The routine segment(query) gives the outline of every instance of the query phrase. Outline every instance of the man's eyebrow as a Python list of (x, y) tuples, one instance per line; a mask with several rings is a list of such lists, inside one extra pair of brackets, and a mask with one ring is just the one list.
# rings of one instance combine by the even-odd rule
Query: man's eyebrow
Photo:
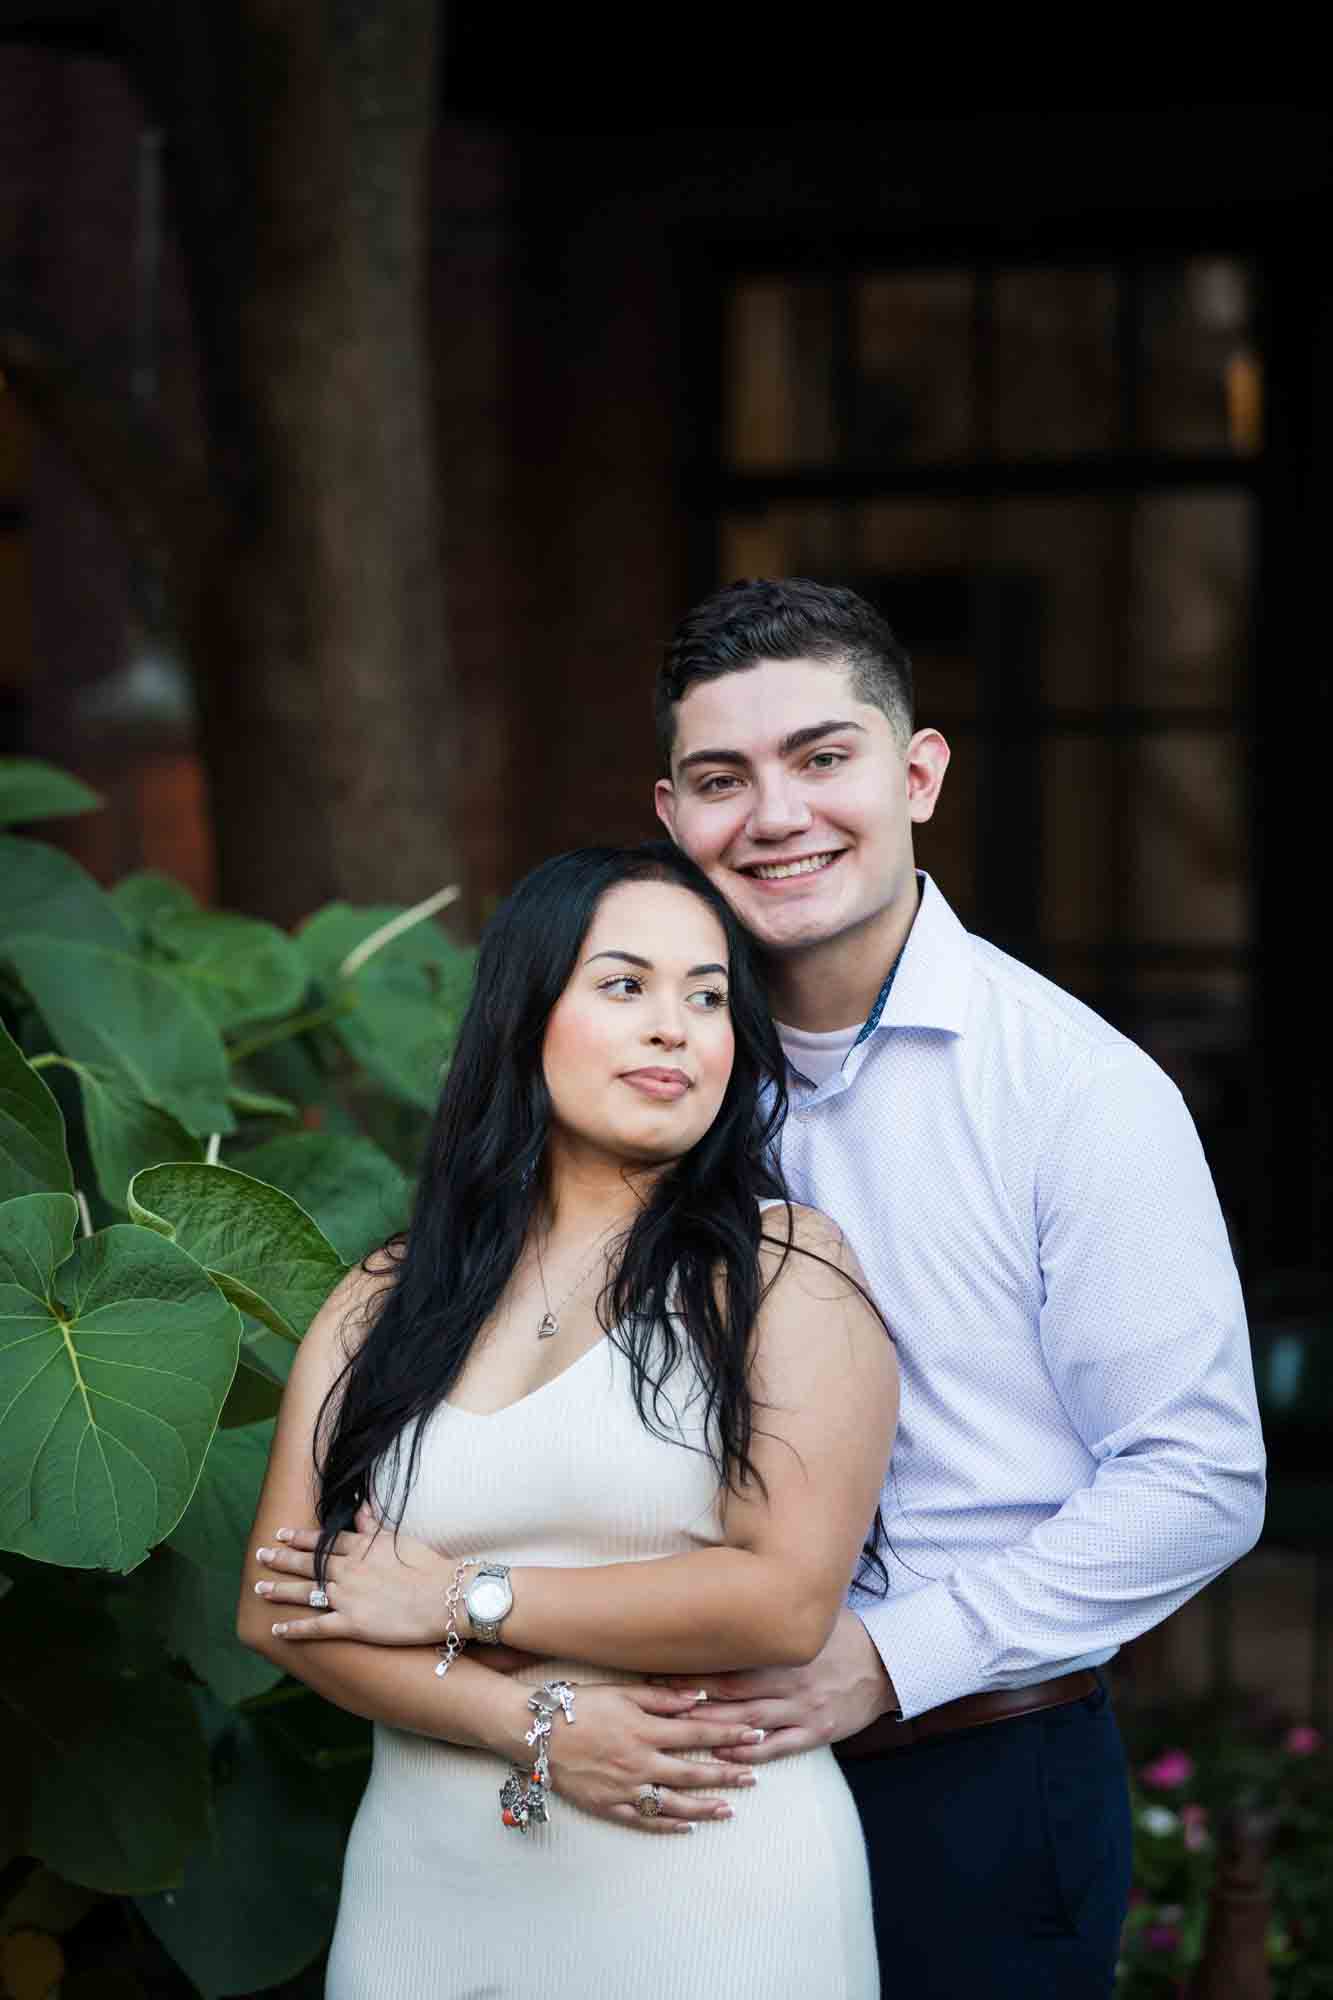
[[(609, 958), (625, 962), (645, 970), (654, 970), (652, 961), (639, 955), (625, 951), (615, 950), (606, 950), (593, 955), (584, 963), (591, 963), (600, 958)], [(728, 976), (728, 967), (719, 963), (708, 963), (690, 967), (685, 977), (692, 978), (711, 973), (717, 973), (724, 977)]]
[[(780, 741), (778, 748), (780, 756), (788, 756), (829, 734), (852, 730), (866, 734), (864, 726), (852, 720), (833, 718), (816, 723), (791, 733)], [(682, 771), (706, 763), (715, 763), (735, 767), (747, 766), (749, 760), (743, 752), (726, 748), (704, 748), (687, 754), (678, 761), (677, 770)]]
[(792, 733), (779, 743), (779, 753), (784, 756), (807, 746), (825, 735), (850, 730), (867, 733), (863, 726), (850, 719), (831, 719), (807, 727)]

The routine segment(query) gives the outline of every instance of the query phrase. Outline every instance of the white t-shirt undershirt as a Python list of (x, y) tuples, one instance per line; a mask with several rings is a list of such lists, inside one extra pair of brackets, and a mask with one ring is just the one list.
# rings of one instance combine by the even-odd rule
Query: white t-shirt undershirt
[(862, 1023), (824, 1033), (813, 1033), (775, 1022), (784, 1053), (793, 1069), (817, 1088), (841, 1070), (844, 1061), (860, 1034)]

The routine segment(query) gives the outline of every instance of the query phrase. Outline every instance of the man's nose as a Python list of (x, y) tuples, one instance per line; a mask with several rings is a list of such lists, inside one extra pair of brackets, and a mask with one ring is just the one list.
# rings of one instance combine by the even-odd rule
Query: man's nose
[(772, 840), (805, 830), (811, 823), (811, 813), (797, 786), (792, 783), (784, 772), (761, 780), (756, 786), (745, 832), (752, 838), (758, 840)]

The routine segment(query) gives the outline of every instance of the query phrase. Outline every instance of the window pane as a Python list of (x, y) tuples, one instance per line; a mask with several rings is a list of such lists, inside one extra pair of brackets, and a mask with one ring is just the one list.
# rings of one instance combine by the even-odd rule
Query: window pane
[(1143, 279), (1141, 332), (1142, 376), (1140, 403), (1141, 442), (1149, 447), (1175, 451), (1232, 451), (1244, 457), (1261, 449), (1263, 430), (1263, 375), (1255, 336), (1256, 282), (1251, 266), (1237, 260), (1196, 259), (1174, 267), (1149, 269)]
[(979, 515), (978, 559), (997, 571), (1027, 578), (1032, 589), (1041, 699), (1050, 707), (1075, 711), (1098, 707), (1112, 697), (1119, 608), (1115, 555), (1118, 520), (1115, 502), (1043, 499), (997, 502)]
[(854, 287), (855, 410), (851, 448), (856, 458), (875, 457), (919, 462), (963, 457), (973, 448), (973, 372), (971, 360), (974, 283), (970, 272), (930, 272), (870, 276)]
[(990, 295), (992, 324), (990, 441), (994, 450), (1005, 456), (1051, 455), (1110, 449), (1118, 443), (1118, 394), (1115, 345), (1117, 284), (1111, 271), (1015, 271), (997, 272)]
[(1242, 495), (1163, 495), (1142, 500), (1136, 508), (1133, 546), (1132, 635), (1126, 661), (1127, 698), (1144, 706), (1227, 707), (1237, 701), (1244, 686), (1249, 634), (1251, 563), (1251, 501)]
[(1041, 755), (1042, 793), (1041, 912), (1043, 934), (1052, 947), (1103, 943), (1113, 916), (1110, 890), (1113, 764), (1110, 747), (1104, 740), (1081, 737), (1052, 737), (1043, 744)]
[(856, 510), (819, 503), (779, 502), (758, 509), (723, 517), (719, 531), (719, 578), (723, 583), (742, 577), (805, 575), (831, 581), (843, 579), (858, 566)]
[(1176, 731), (1149, 736), (1130, 751), (1131, 906), (1138, 935), (1145, 943), (1239, 945), (1248, 938), (1247, 851), (1240, 746), (1234, 734)]
[(834, 399), (833, 294), (828, 281), (747, 280), (734, 286), (729, 303), (726, 364), (727, 454), (730, 464), (742, 471), (774, 470), (795, 465), (827, 463), (834, 457), (837, 443)]

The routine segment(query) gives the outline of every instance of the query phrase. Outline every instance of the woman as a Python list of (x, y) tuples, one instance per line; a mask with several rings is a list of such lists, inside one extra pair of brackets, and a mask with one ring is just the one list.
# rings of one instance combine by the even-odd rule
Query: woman
[[(376, 1721), (374, 1768), (349, 1844), (327, 1990), (331, 2000), (457, 1995), (758, 1996), (803, 1991), (866, 2000), (878, 1992), (863, 1846), (857, 1816), (830, 1751), (811, 1751), (754, 1774), (707, 1756), (756, 1734), (709, 1723), (690, 1697), (647, 1685), (643, 1677), (811, 1659), (830, 1633), (880, 1493), (898, 1400), (893, 1351), (835, 1228), (813, 1212), (760, 1205), (782, 1199), (768, 1144), (781, 1104), (781, 1058), (745, 938), (723, 900), (684, 856), (665, 847), (568, 853), (529, 875), (494, 919), (435, 1121), (409, 1237), (344, 1280), (306, 1333), (284, 1397), (238, 1616), (241, 1638), (337, 1703)], [(486, 1639), (538, 1657), (513, 1677), (486, 1666)]]

